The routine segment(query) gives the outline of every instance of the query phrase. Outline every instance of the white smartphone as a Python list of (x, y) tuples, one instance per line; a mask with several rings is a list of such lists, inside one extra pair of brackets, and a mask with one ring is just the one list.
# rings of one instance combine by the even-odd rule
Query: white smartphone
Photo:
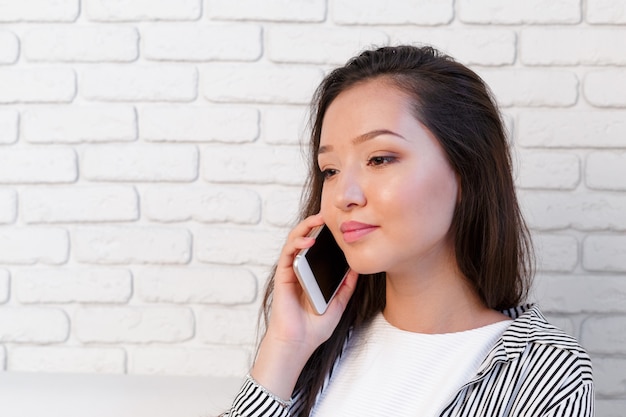
[(323, 314), (347, 275), (349, 267), (344, 254), (337, 244), (328, 227), (322, 225), (313, 229), (308, 235), (316, 239), (313, 246), (299, 251), (294, 260), (293, 267), (296, 275), (315, 311), (319, 314)]

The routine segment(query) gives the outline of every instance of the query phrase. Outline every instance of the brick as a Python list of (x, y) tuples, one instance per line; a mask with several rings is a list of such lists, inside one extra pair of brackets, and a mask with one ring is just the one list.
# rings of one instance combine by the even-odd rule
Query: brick
[(72, 149), (66, 148), (15, 148), (13, 149), (4, 149), (0, 154), (0, 183), (30, 184), (35, 183), (67, 183), (74, 182), (78, 175), (76, 159), (76, 155)]
[(531, 228), (538, 230), (548, 230), (573, 229), (586, 231), (601, 230), (626, 230), (626, 219), (624, 215), (626, 211), (626, 197), (618, 194), (585, 191), (573, 192), (524, 191), (520, 193), (520, 199), (525, 210), (525, 217)]
[(206, 223), (220, 223), (255, 224), (259, 222), (261, 213), (261, 201), (259, 196), (256, 192), (246, 189), (215, 186), (196, 186), (190, 187), (168, 186), (149, 187), (143, 194), (142, 203), (144, 216), (149, 219), (164, 222), (177, 222), (191, 220)]
[(5, 223), (13, 223), (17, 216), (17, 194), (13, 189), (8, 189), (0, 188), (0, 224)]
[(131, 27), (97, 26), (73, 26), (51, 26), (32, 29), (25, 33), (22, 38), (23, 55), (28, 61), (61, 62), (128, 62), (136, 60), (139, 53), (138, 49), (139, 35), (136, 29)]
[(41, 68), (0, 69), (0, 83), (3, 87), (0, 90), (0, 103), (37, 103), (60, 102), (68, 102), (72, 101), (76, 93), (76, 76), (73, 70), (68, 68)]
[(616, 147), (623, 147), (624, 139), (624, 131), (626, 131), (626, 112), (622, 111), (564, 110), (542, 110), (533, 111), (522, 111), (519, 115), (517, 140), (521, 146), (534, 147), (547, 147), (551, 148), (562, 147), (568, 148), (583, 147), (605, 148)]
[(251, 107), (237, 106), (213, 106), (191, 107), (170, 106), (142, 107), (139, 113), (139, 129), (141, 137), (149, 141), (162, 142), (209, 142), (242, 143), (255, 141), (259, 134), (259, 114), (257, 110)]
[(88, 19), (94, 21), (181, 21), (197, 20), (201, 16), (202, 10), (201, 0), (129, 0), (121, 2), (118, 0), (86, 0), (83, 2), (86, 13)]
[(622, 399), (601, 398), (597, 398), (594, 403), (595, 405), (595, 411), (597, 416), (608, 417), (623, 417), (623, 410), (626, 409), (626, 400)]
[(458, 16), (461, 21), (467, 23), (498, 24), (549, 24), (553, 23), (564, 24), (574, 24), (581, 22), (581, 6), (579, 0), (559, 0), (547, 2), (540, 0), (529, 0), (521, 2), (514, 0), (460, 0), (457, 4)]
[(260, 2), (253, 0), (240, 0), (236, 2), (228, 0), (212, 0), (207, 8), (208, 17), (212, 20), (254, 20), (284, 22), (320, 22), (324, 21), (326, 14), (326, 2), (323, 0), (295, 0), (286, 2), (282, 0), (267, 0)]
[(16, 142), (18, 137), (19, 113), (12, 109), (0, 109), (0, 144), (10, 144)]
[(611, 315), (609, 316), (593, 316), (585, 319), (582, 326), (581, 344), (592, 353), (617, 354), (623, 353), (623, 348), (626, 344), (626, 321), (623, 315)]
[(139, 181), (156, 182), (161, 181), (184, 182), (192, 181), (198, 177), (198, 153), (195, 146), (187, 145), (156, 145), (104, 145), (85, 148), (82, 155), (82, 171), (84, 178), (97, 181)]
[[(586, 21), (593, 24), (626, 24), (626, 3), (622, 0), (587, 0), (586, 5)], [(606, 414), (598, 414), (602, 416)]]
[(62, 264), (66, 262), (68, 258), (69, 248), (69, 240), (67, 232), (63, 229), (43, 228), (6, 228), (0, 230), (0, 263), (11, 264), (35, 264), (39, 263), (46, 264)]
[(620, 69), (606, 69), (608, 70), (589, 71), (585, 77), (583, 87), (583, 92), (587, 101), (593, 105), (599, 107), (618, 107), (622, 108), (626, 107), (626, 70)]
[(399, 27), (386, 28), (386, 32), (389, 36), (392, 44), (424, 44), (436, 46), (437, 49), (453, 57), (457, 60), (467, 65), (496, 66), (510, 65), (514, 63), (516, 58), (516, 34), (513, 30), (492, 28), (486, 29), (467, 28), (457, 29), (446, 26), (439, 29), (426, 29)]
[(583, 265), (586, 270), (593, 271), (603, 271), (626, 272), (626, 236), (618, 235), (588, 235), (583, 242)]
[[(12, 64), (16, 62), (18, 58), (19, 54), (19, 40), (16, 35), (12, 32), (4, 30), (0, 30), (0, 64)], [(0, 16), (0, 21), (2, 18)]]
[(150, 60), (197, 61), (254, 61), (260, 58), (262, 54), (262, 35), (260, 26), (243, 24), (200, 26), (191, 26), (187, 24), (173, 24), (167, 25), (159, 24), (142, 28), (143, 54), (145, 58)]
[(118, 348), (65, 347), (29, 347), (12, 348), (8, 359), (8, 370), (18, 372), (72, 373), (121, 374), (125, 373), (126, 363), (126, 355), (124, 349)]
[(105, 264), (184, 264), (189, 261), (191, 254), (191, 237), (187, 229), (182, 229), (151, 227), (92, 227), (77, 229), (73, 234), (73, 253), (77, 261), (82, 263)]
[(263, 207), (264, 218), (269, 224), (280, 227), (289, 227), (295, 224), (298, 217), (301, 192), (300, 187), (280, 187), (282, 188), (270, 192), (265, 199)]
[(274, 62), (333, 64), (339, 65), (345, 63), (349, 57), (371, 45), (379, 45), (388, 44), (388, 37), (383, 31), (363, 28), (355, 29), (329, 27), (321, 31), (317, 26), (290, 25), (270, 28), (267, 35), (267, 41), (269, 57)]
[(433, 0), (399, 0), (394, 2), (392, 7), (385, 3), (379, 2), (371, 2), (364, 8), (363, 3), (357, 0), (344, 0), (334, 4), (332, 14), (334, 22), (341, 24), (378, 24), (395, 25), (407, 24), (430, 25), (439, 25), (449, 23), (454, 17), (454, 5), (452, 0), (441, 1)]
[[(0, 304), (6, 303), (9, 299), (10, 293), (10, 274), (8, 270), (4, 269), (0, 269)], [(1, 363), (1, 358), (0, 361)]]
[(257, 309), (243, 308), (229, 308), (217, 307), (204, 308), (197, 311), (197, 339), (207, 344), (227, 344), (236, 345), (247, 344), (249, 345), (254, 343), (257, 326), (258, 313)]
[(71, 143), (121, 141), (134, 141), (137, 137), (136, 115), (133, 106), (91, 106), (87, 107), (73, 106), (63, 107), (45, 107), (33, 108), (25, 110), (22, 117), (22, 134), (24, 139), (32, 143)]
[(100, 187), (78, 186), (71, 187), (37, 188), (30, 188), (22, 190), (20, 206), (22, 218), (26, 223), (48, 223), (129, 221), (139, 219), (138, 197), (133, 187), (127, 186), (104, 186)]
[(73, 320), (76, 338), (85, 343), (99, 342), (104, 343), (149, 343), (154, 342), (169, 343), (180, 342), (188, 340), (193, 336), (194, 328), (194, 317), (190, 309), (177, 307), (86, 307), (77, 309)]
[(626, 280), (624, 276), (590, 275), (572, 275), (542, 274), (534, 280), (534, 291), (543, 310), (558, 313), (577, 314), (582, 312), (603, 313), (626, 313)]
[(140, 65), (128, 66), (112, 66), (102, 65), (84, 68), (81, 75), (80, 82), (81, 95), (90, 100), (111, 101), (163, 101), (186, 102), (194, 100), (197, 94), (197, 73), (195, 68), (177, 65), (168, 65), (163, 64), (156, 66), (144, 66)]
[(285, 238), (286, 234), (263, 230), (223, 228), (213, 227), (198, 230), (195, 234), (195, 243), (194, 250), (196, 258), (203, 262), (232, 265), (273, 265), (277, 259)]
[(580, 181), (580, 161), (577, 155), (569, 153), (532, 151), (525, 151), (520, 153), (519, 157), (520, 163), (519, 174), (516, 180), (517, 186), (523, 188), (572, 190), (576, 188)]
[(250, 349), (230, 346), (218, 346), (220, 347), (190, 348), (137, 347), (130, 348), (129, 374), (157, 375), (179, 375), (225, 377), (240, 377), (250, 369)]
[(568, 71), (556, 70), (512, 69), (510, 70), (483, 70), (478, 73), (492, 89), (499, 104), (504, 107), (515, 106), (542, 107), (567, 107), (576, 104), (578, 97), (578, 80), (576, 74)]
[[(622, 358), (611, 358), (602, 357), (598, 358), (594, 358), (593, 365), (594, 380), (596, 383), (596, 391), (599, 396), (622, 396), (626, 395), (626, 359)], [(597, 414), (604, 416), (607, 414)], [(624, 409), (622, 408), (622, 416)]]
[(626, 152), (616, 152), (599, 151), (589, 153), (586, 160), (585, 173), (585, 182), (588, 187), (593, 189), (608, 190), (626, 190)]
[(233, 146), (216, 146), (214, 147), (206, 147), (202, 152), (202, 175), (204, 179), (211, 182), (226, 183), (240, 183), (238, 182), (261, 184), (268, 183), (290, 185), (300, 185), (304, 182), (305, 174), (305, 167), (300, 149), (295, 147), (248, 147), (244, 148)]
[(307, 108), (299, 106), (291, 106), (289, 107), (278, 106), (274, 107), (269, 107), (263, 110), (261, 117), (261, 129), (263, 141), (270, 144), (289, 145), (297, 145), (301, 143), (308, 143), (308, 140), (305, 127), (307, 122)]
[(53, 343), (64, 342), (68, 337), (70, 328), (68, 318), (64, 311), (58, 308), (42, 307), (4, 307), (0, 309), (0, 342), (27, 343)]
[(539, 28), (525, 29), (521, 32), (520, 41), (520, 60), (527, 65), (543, 65), (548, 66), (571, 65), (626, 65), (626, 58), (623, 53), (623, 48), (616, 39), (626, 39), (626, 30), (620, 29), (595, 29), (577, 28)]
[(576, 238), (572, 236), (562, 235), (536, 234), (533, 237), (533, 242), (535, 246), (537, 257), (538, 269), (542, 271), (560, 271), (567, 272), (572, 271), (578, 265), (578, 242)]
[(201, 87), (204, 97), (215, 102), (238, 102), (296, 104), (308, 104), (315, 89), (322, 78), (322, 74), (319, 69), (303, 67), (280, 67), (260, 65), (248, 66), (241, 65), (237, 66), (227, 64), (215, 65), (204, 69), (201, 74), (202, 83)]
[(142, 301), (155, 303), (208, 304), (233, 305), (238, 304), (249, 304), (255, 300), (257, 293), (257, 280), (254, 274), (246, 268), (232, 267), (206, 266), (207, 267), (161, 268), (146, 268), (134, 269), (134, 284), (136, 296)]
[(37, 269), (30, 268), (15, 270), (13, 279), (17, 300), (24, 304), (39, 303), (126, 303), (132, 295), (132, 278), (129, 270), (104, 268), (94, 269), (81, 268), (63, 269), (58, 268), (52, 269)]
[(20, 1), (5, 1), (0, 4), (0, 22), (72, 22), (78, 17), (80, 9), (79, 0), (57, 0), (53, 1), (45, 0), (22, 0)]

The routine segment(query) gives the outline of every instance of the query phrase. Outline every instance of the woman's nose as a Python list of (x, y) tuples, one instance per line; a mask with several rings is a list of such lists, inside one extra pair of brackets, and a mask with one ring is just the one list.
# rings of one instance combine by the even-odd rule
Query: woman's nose
[(342, 210), (350, 210), (357, 207), (364, 206), (366, 202), (366, 199), (363, 187), (359, 179), (356, 175), (345, 172), (340, 175), (338, 186), (335, 190), (336, 193), (335, 198), (335, 205)]

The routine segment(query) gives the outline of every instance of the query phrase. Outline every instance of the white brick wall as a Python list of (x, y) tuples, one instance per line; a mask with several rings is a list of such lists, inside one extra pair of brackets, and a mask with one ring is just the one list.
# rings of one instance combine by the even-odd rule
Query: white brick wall
[(536, 239), (539, 269), (533, 296), (555, 323), (579, 338), (593, 356), (596, 370), (598, 416), (622, 416), (626, 403), (626, 69), (626, 2), (622, 0), (402, 0), (391, 2), (352, 0), (54, 0), (0, 1), (0, 369), (42, 372), (78, 372), (240, 376), (246, 371), (253, 351), (257, 309), (265, 278), (296, 215), (304, 169), (300, 142), (306, 142), (307, 104), (323, 73), (368, 46), (390, 43), (431, 43), (472, 67), (487, 80), (503, 108), (515, 148), (516, 178), (523, 207)]
[(14, 270), (13, 278), (13, 288), (15, 292), (15, 298), (22, 304), (57, 303), (125, 303), (129, 301), (132, 295), (132, 276), (130, 271), (122, 269), (90, 268), (82, 268), (78, 269), (22, 269)]
[(196, 98), (197, 72), (194, 67), (167, 64), (155, 65), (138, 65), (132, 66), (120, 66), (104, 65), (85, 67), (80, 75), (79, 90), (85, 99), (93, 101), (122, 101), (126, 102), (157, 101), (191, 101)]
[(125, 373), (126, 365), (126, 355), (124, 349), (120, 348), (67, 347), (55, 346), (16, 346), (9, 351), (7, 368), (12, 371), (31, 372), (87, 373), (99, 373), (118, 374)]
[(9, 272), (4, 269), (0, 269), (0, 304), (4, 303), (9, 300), (10, 292), (10, 279)]
[(80, 8), (80, 0), (57, 0), (53, 2), (46, 0), (24, 0), (19, 2), (3, 1), (0, 5), (0, 21), (5, 22), (73, 22), (78, 16)]
[(524, 29), (520, 36), (520, 59), (525, 65), (538, 66), (565, 65), (609, 65), (613, 64), (624, 65), (626, 61), (626, 56), (614, 47), (615, 42), (626, 37), (626, 30), (614, 28), (608, 29), (598, 28), (591, 31), (576, 27), (564, 28), (557, 29), (537, 28)]
[(142, 32), (144, 58), (151, 60), (174, 61), (254, 61), (261, 57), (262, 51), (262, 27), (258, 25), (247, 25), (243, 24), (202, 26), (183, 24), (174, 24), (170, 25), (155, 25), (144, 28)]
[(100, 227), (78, 228), (73, 234), (74, 253), (76, 261), (87, 264), (131, 264), (135, 263), (144, 264), (184, 264), (189, 261), (191, 254), (191, 237), (189, 231), (183, 228), (143, 227), (137, 226), (111, 226), (107, 227)]
[(38, 344), (55, 343), (65, 342), (69, 336), (70, 329), (70, 325), (68, 317), (66, 313), (60, 309), (49, 307), (7, 307), (0, 308), (0, 341), (5, 342)]
[(139, 21), (184, 20), (195, 20), (199, 18), (202, 9), (201, 0), (132, 0), (121, 2), (117, 0), (83, 0), (83, 4), (88, 20), (105, 22), (112, 21)]
[[(22, 114), (21, 126), (23, 139), (31, 143), (68, 143), (122, 141), (134, 141), (137, 137), (136, 115), (133, 106), (69, 106), (39, 107), (26, 109)], [(93, 128), (98, 125), (98, 129)]]
[[(249, 304), (253, 302), (257, 294), (257, 279), (251, 271), (243, 267), (210, 266), (194, 267), (183, 266), (177, 267), (143, 268), (134, 270), (134, 288), (136, 295), (140, 300), (151, 303), (161, 303), (228, 305)], [(215, 277), (207, 280), (207, 276)]]
[(10, 109), (0, 109), (0, 144), (8, 144), (12, 143), (16, 141), (18, 136), (18, 128), (19, 114), (17, 111)]
[(141, 107), (139, 114), (139, 130), (142, 138), (149, 141), (160, 142), (216, 142), (233, 143), (252, 142), (259, 136), (259, 113), (257, 109), (247, 106), (213, 106), (194, 107), (172, 106)]
[(70, 62), (127, 62), (135, 60), (138, 56), (138, 33), (136, 29), (129, 27), (106, 26), (102, 27), (90, 26), (51, 26), (33, 28), (24, 34), (22, 38), (22, 45), (24, 57), (29, 61)]
[(83, 178), (93, 181), (105, 181), (188, 182), (193, 181), (198, 175), (198, 160), (197, 150), (194, 146), (186, 145), (148, 145), (131, 144), (127, 145), (104, 145), (85, 148), (81, 156)]
[(556, 0), (552, 1), (534, 0), (527, 0), (522, 2), (515, 0), (459, 0), (457, 4), (460, 20), (466, 23), (489, 24), (572, 24), (579, 23), (581, 19), (581, 3), (577, 0)]
[(0, 64), (11, 64), (15, 62), (19, 54), (19, 39), (13, 33), (8, 31), (0, 30)]
[(190, 339), (194, 334), (194, 318), (191, 310), (183, 307), (85, 307), (77, 310), (73, 320), (77, 339), (85, 343), (97, 342), (108, 343), (143, 343), (160, 342), (169, 343), (182, 342)]
[(67, 68), (50, 67), (46, 68), (0, 68), (0, 85), (2, 85), (2, 89), (0, 89), (0, 103), (19, 103), (70, 102), (75, 97), (76, 91), (76, 75), (73, 69)]

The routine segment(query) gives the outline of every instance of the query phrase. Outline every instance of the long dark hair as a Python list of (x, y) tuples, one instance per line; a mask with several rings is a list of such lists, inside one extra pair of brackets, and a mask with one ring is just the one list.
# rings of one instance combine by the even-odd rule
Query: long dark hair
[[(515, 307), (526, 299), (532, 275), (533, 258), (529, 232), (521, 215), (513, 183), (511, 157), (500, 113), (489, 89), (478, 75), (460, 63), (430, 47), (398, 46), (365, 51), (327, 75), (316, 91), (312, 104), (309, 173), (303, 196), (300, 218), (319, 213), (323, 180), (317, 164), (317, 159), (323, 118), (331, 102), (342, 92), (362, 82), (383, 77), (410, 98), (414, 115), (439, 141), (460, 180), (461, 197), (455, 209), (451, 227), (454, 239), (456, 260), (461, 272), (473, 285), (487, 307), (499, 310)], [(333, 335), (315, 351), (300, 374), (295, 390), (300, 396), (296, 414), (307, 417), (329, 372), (341, 352), (350, 330), (367, 321), (385, 307), (385, 273), (359, 277), (355, 291)], [(267, 322), (273, 288), (273, 275), (268, 282), (263, 305), (264, 316)]]

